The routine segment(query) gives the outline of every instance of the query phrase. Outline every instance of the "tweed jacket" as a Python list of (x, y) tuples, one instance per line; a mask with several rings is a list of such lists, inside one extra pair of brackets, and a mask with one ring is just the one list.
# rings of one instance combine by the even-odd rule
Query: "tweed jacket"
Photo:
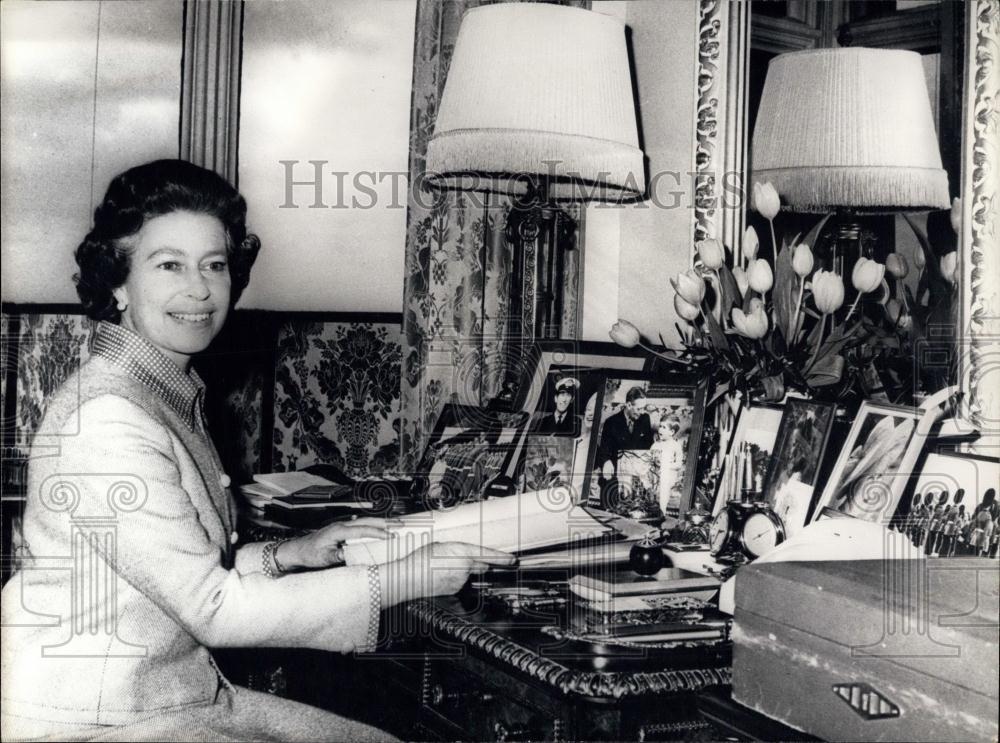
[(269, 577), (261, 572), (262, 543), (236, 547), (235, 507), (224, 472), (204, 427), (201, 380), (183, 373), (142, 338), (120, 327), (102, 323), (97, 332), (93, 356), (51, 399), (33, 443), (24, 520), (25, 561), (2, 591), (2, 704), (6, 719), (28, 718), (36, 727), (39, 721), (120, 725), (193, 705), (212, 703), (224, 681), (206, 647), (289, 646), (348, 652), (365, 647), (373, 606), (365, 568), (339, 568)]

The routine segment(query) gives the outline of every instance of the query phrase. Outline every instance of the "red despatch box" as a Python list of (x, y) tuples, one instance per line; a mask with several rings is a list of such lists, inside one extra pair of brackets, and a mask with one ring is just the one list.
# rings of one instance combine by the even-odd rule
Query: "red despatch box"
[(875, 560), (832, 562), (777, 562), (745, 565), (736, 578), (736, 605), (733, 632), (733, 698), (741, 704), (814, 736), (835, 741), (997, 741), (998, 729), (998, 621), (1000, 562), (988, 559), (958, 558), (935, 560)]

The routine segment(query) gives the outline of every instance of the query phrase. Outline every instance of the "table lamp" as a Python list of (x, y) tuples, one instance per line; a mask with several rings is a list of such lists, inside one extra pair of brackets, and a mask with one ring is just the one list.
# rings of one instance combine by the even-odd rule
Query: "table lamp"
[(827, 266), (844, 275), (858, 256), (848, 256), (846, 245), (860, 243), (857, 216), (949, 208), (948, 180), (942, 165), (920, 54), (910, 51), (862, 48), (839, 48), (802, 51), (779, 55), (770, 62), (752, 141), (752, 182), (771, 182), (780, 194), (784, 210), (815, 213), (837, 212), (839, 232), (832, 251), (826, 257)]
[[(644, 157), (638, 143), (636, 115), (623, 22), (610, 17), (577, 8), (538, 3), (504, 3), (471, 9), (463, 17), (426, 156), (426, 182), (434, 188), (507, 194), (515, 199), (504, 231), (513, 249), (512, 284), (508, 330), (511, 349), (505, 385), (509, 392), (527, 339), (545, 332), (552, 318), (561, 316), (553, 288), (565, 242), (558, 239), (572, 219), (556, 202), (623, 201), (641, 198), (645, 190)], [(519, 313), (512, 309), (521, 306), (524, 281), (524, 246), (534, 242), (548, 267), (536, 292), (543, 299), (539, 307)]]

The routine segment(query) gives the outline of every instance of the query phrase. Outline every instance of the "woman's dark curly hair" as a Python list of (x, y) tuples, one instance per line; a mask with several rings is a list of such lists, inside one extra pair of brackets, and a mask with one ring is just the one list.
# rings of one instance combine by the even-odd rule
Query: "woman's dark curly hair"
[(130, 269), (130, 251), (124, 240), (138, 233), (147, 220), (176, 211), (187, 211), (212, 215), (220, 220), (226, 233), (231, 292), (230, 306), (234, 305), (247, 285), (251, 269), (260, 248), (259, 237), (246, 231), (246, 201), (225, 179), (213, 172), (182, 160), (159, 160), (126, 170), (112, 180), (102, 202), (95, 210), (93, 227), (75, 251), (75, 258), (80, 270), (73, 278), (85, 312), (91, 319), (118, 322), (121, 315), (112, 291), (125, 283)]

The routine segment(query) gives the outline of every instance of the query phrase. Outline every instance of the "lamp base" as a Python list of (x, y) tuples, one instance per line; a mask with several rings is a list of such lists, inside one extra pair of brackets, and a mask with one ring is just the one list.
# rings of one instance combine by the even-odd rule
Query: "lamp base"
[(504, 234), (513, 256), (509, 295), (505, 365), (505, 377), (500, 394), (489, 403), (490, 408), (501, 410), (513, 410), (521, 386), (534, 369), (526, 369), (526, 361), (532, 358), (528, 348), (537, 340), (560, 337), (564, 311), (567, 254), (575, 248), (576, 220), (548, 198), (548, 187), (545, 177), (531, 178), (529, 191), (514, 202), (507, 218)]

